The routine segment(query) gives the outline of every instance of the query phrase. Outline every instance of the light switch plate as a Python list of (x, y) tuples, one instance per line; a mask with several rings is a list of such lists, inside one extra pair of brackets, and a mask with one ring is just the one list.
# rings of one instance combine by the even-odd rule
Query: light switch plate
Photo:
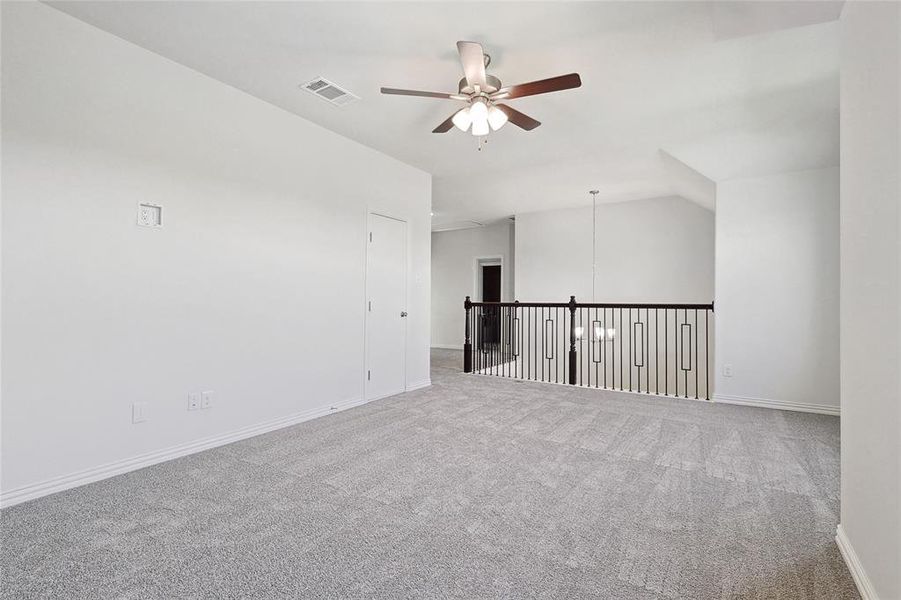
[(188, 394), (188, 405), (187, 407), (189, 411), (199, 409), (201, 404), (201, 394), (198, 392), (193, 392)]
[(201, 409), (208, 409), (213, 407), (214, 397), (214, 391), (209, 390), (202, 392), (201, 397)]
[(135, 424), (147, 421), (149, 414), (148, 402), (134, 402), (133, 405), (133, 412), (132, 419)]
[(162, 206), (145, 203), (139, 203), (138, 208), (137, 223), (139, 226), (150, 227), (161, 227), (162, 225), (161, 215), (162, 211)]

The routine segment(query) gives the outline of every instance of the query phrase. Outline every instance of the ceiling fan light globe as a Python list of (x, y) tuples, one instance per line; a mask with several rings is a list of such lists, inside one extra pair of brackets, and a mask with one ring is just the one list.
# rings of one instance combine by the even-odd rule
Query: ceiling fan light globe
[(466, 107), (457, 112), (452, 119), (453, 124), (459, 129), (464, 132), (468, 130), (472, 122), (472, 119), (470, 115), (470, 109)]
[(492, 106), (488, 109), (487, 119), (492, 131), (498, 131), (508, 120), (507, 114), (496, 106)]
[(486, 120), (488, 115), (488, 107), (483, 99), (480, 98), (474, 101), (473, 101), (469, 109), (469, 114), (474, 124), (475, 123), (481, 121)]
[(482, 119), (477, 121), (473, 119), (472, 126), (472, 135), (480, 137), (483, 136), (487, 136), (489, 133), (489, 124), (487, 118)]

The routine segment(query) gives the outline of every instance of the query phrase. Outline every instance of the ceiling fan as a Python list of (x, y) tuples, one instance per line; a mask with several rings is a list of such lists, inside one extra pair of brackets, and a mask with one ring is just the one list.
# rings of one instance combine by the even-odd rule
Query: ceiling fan
[(504, 87), (498, 78), (485, 72), (491, 57), (484, 53), (482, 46), (477, 42), (458, 41), (457, 46), (465, 77), (459, 81), (457, 94), (389, 88), (381, 87), (382, 94), (414, 96), (465, 101), (468, 105), (457, 111), (434, 129), (432, 133), (445, 133), (455, 126), (462, 131), (471, 131), (472, 135), (481, 137), (499, 129), (508, 121), (527, 131), (535, 129), (542, 123), (498, 101), (500, 101), (581, 87), (580, 75), (573, 73), (537, 81)]

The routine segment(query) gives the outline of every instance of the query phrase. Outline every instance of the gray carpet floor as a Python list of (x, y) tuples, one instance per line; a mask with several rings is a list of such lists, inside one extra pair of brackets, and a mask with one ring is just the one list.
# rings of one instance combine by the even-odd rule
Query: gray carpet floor
[(257, 598), (382, 598), (825, 599), (858, 597), (833, 540), (839, 513), (839, 422), (833, 417), (527, 383), (459, 373), (459, 353), (433, 352), (433, 386), (3, 510), (0, 514), (2, 598), (106, 599)]

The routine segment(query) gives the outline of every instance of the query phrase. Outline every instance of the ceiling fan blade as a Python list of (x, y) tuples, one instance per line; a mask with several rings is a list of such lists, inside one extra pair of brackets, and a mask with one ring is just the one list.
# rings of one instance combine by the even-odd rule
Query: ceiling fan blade
[(486, 87), (485, 61), (483, 47), (476, 42), (458, 41), (457, 46), (466, 80), (470, 87), (479, 86), (483, 91)]
[(534, 119), (523, 113), (518, 111), (507, 105), (502, 104), (498, 104), (495, 106), (507, 115), (509, 122), (527, 131), (531, 131), (541, 125), (541, 122)]
[(457, 114), (455, 112), (432, 131), (432, 133), (445, 133), (454, 127), (453, 121), (453, 117)]
[(400, 89), (381, 87), (381, 94), (392, 95), (401, 95), (408, 96), (427, 97), (443, 99), (468, 99), (468, 97), (455, 94), (423, 91)]
[(491, 99), (511, 99), (576, 88), (581, 87), (581, 81), (580, 76), (576, 73), (569, 74), (532, 82), (510, 86), (501, 89), (491, 95)]

